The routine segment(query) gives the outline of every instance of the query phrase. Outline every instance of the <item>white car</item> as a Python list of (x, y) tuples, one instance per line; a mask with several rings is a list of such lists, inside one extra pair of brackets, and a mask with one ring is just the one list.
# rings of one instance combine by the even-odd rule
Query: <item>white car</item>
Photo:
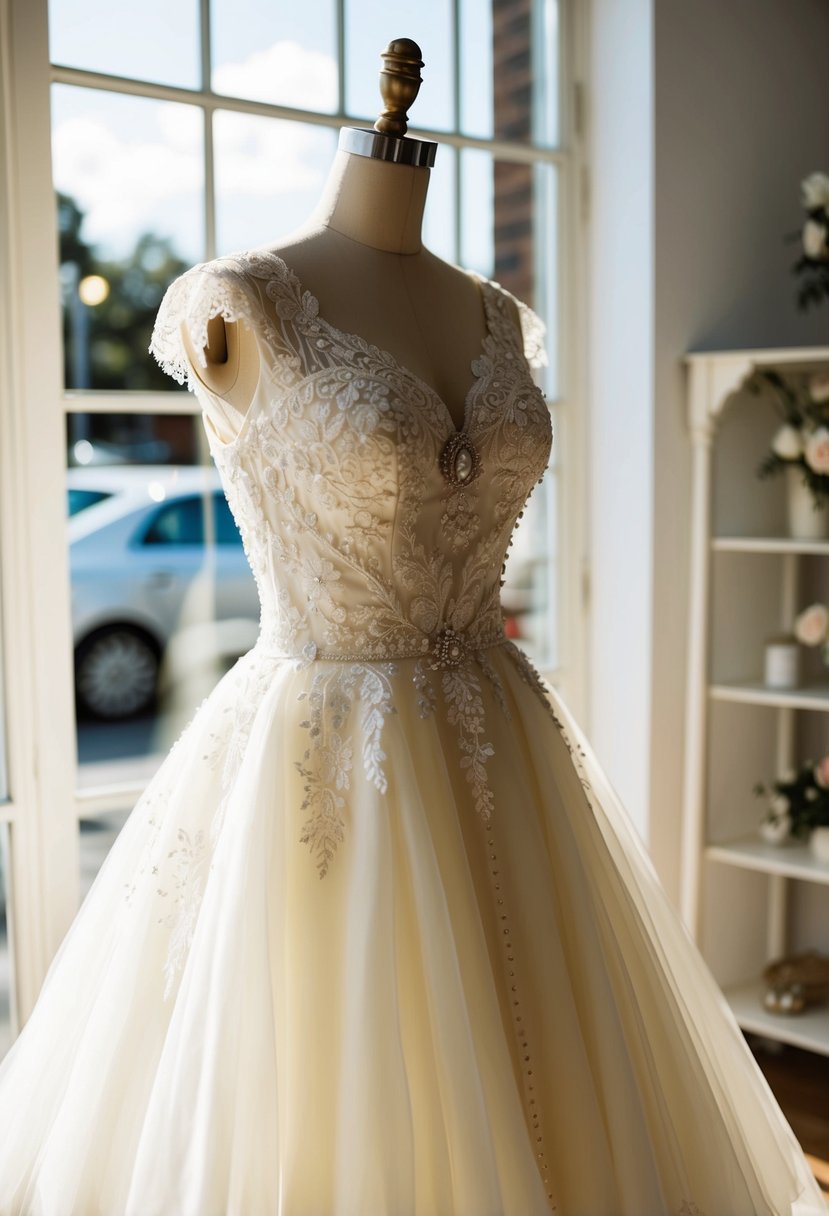
[(252, 647), (258, 634), (260, 609), (256, 585), (215, 467), (155, 466), (71, 467), (67, 472), (69, 540), (76, 695), (79, 708), (102, 719), (119, 719), (145, 712), (158, 696), (162, 660), (175, 667), (233, 659)]

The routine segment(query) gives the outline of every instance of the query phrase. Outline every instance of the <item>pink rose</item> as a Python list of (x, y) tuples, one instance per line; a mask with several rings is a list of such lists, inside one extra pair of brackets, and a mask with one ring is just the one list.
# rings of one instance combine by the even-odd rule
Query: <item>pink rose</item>
[(795, 619), (794, 630), (795, 635), (800, 642), (806, 645), (815, 646), (821, 643), (826, 637), (829, 624), (829, 613), (824, 605), (820, 603), (815, 603), (803, 610)]
[(814, 472), (821, 474), (829, 473), (829, 428), (822, 426), (817, 428), (806, 441), (804, 455), (806, 462)]
[(814, 766), (813, 771), (814, 780), (817, 785), (823, 788), (829, 788), (829, 755), (826, 755)]

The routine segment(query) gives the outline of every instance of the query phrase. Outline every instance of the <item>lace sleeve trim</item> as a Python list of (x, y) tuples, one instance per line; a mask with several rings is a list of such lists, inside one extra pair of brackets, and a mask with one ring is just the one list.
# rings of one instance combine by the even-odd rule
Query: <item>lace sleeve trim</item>
[(513, 296), (518, 307), (524, 346), (524, 353), (531, 368), (539, 368), (548, 366), (548, 360), (545, 343), (546, 326), (538, 314), (522, 301)]
[[(522, 300), (518, 298), (498, 281), (491, 280), (494, 287), (517, 308), (520, 323), (521, 341), (525, 358), (532, 369), (548, 366), (548, 360), (545, 343), (546, 326), (538, 314)], [(512, 317), (509, 321), (511, 331), (513, 327)]]
[(201, 367), (207, 367), (204, 349), (207, 342), (208, 320), (219, 314), (227, 321), (241, 320), (255, 332), (257, 323), (256, 305), (236, 272), (228, 266), (200, 263), (181, 275), (170, 284), (161, 300), (148, 349), (165, 373), (192, 390), (204, 386), (195, 373), (182, 340), (181, 323), (186, 320), (188, 332)]

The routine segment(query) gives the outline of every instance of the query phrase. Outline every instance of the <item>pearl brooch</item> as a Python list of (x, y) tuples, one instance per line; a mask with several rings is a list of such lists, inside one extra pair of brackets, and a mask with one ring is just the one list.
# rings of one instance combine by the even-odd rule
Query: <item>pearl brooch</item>
[(460, 487), (467, 485), (478, 477), (482, 470), (482, 466), (479, 454), (467, 435), (463, 431), (452, 434), (441, 451), (439, 462), (442, 473), (451, 484)]

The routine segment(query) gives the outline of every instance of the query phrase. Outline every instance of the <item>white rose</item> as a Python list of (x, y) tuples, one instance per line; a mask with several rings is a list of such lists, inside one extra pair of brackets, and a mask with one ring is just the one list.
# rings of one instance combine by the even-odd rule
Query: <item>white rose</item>
[(821, 172), (815, 172), (801, 182), (802, 198), (804, 207), (809, 210), (821, 207), (829, 207), (829, 175)]
[(786, 795), (778, 793), (770, 800), (769, 807), (769, 816), (773, 818), (777, 818), (789, 812), (790, 806), (790, 801)]
[(829, 612), (822, 603), (814, 603), (802, 611), (795, 619), (794, 628), (795, 635), (800, 642), (806, 645), (815, 646), (825, 640), (829, 623)]
[(828, 252), (826, 240), (827, 236), (827, 231), (824, 225), (813, 219), (805, 221), (802, 232), (802, 244), (806, 256), (814, 260), (820, 260), (826, 257)]
[(820, 426), (813, 431), (806, 441), (804, 455), (806, 462), (813, 471), (820, 474), (829, 473), (829, 429), (825, 426)]
[(803, 439), (800, 431), (797, 427), (787, 424), (780, 427), (773, 437), (771, 445), (772, 451), (780, 458), (786, 460), (796, 460), (803, 454)]
[(809, 393), (812, 401), (818, 403), (829, 401), (829, 372), (815, 372), (809, 379)]

